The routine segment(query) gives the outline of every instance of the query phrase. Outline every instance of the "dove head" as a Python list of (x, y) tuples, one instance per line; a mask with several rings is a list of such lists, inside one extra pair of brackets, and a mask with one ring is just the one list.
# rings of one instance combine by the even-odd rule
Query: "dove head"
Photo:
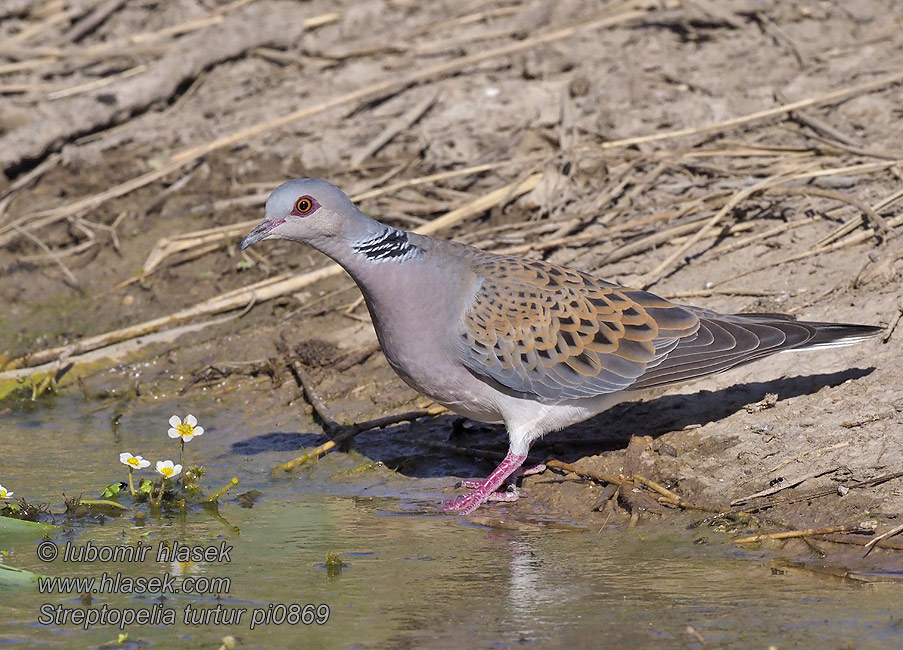
[(355, 239), (372, 228), (373, 221), (361, 212), (342, 191), (326, 181), (317, 179), (296, 179), (282, 184), (272, 192), (266, 203), (264, 221), (244, 238), (239, 247), (242, 251), (257, 242), (266, 239), (288, 239), (312, 245), (319, 248), (319, 244), (337, 238)]

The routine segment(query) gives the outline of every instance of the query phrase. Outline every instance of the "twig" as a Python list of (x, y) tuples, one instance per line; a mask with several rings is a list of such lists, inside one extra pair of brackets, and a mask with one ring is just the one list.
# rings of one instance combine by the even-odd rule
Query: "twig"
[(803, 226), (808, 225), (820, 220), (819, 216), (805, 218), (782, 224), (758, 234), (752, 235), (726, 245), (713, 251), (712, 254), (716, 258), (754, 243)]
[[(869, 206), (853, 196), (837, 191), (809, 186), (804, 187), (779, 187), (769, 188), (765, 193), (792, 195), (815, 196), (836, 200), (854, 207), (862, 213), (864, 222), (870, 222), (880, 232), (885, 235), (891, 230), (888, 223), (873, 207)], [(833, 234), (816, 243), (814, 247), (820, 247), (847, 233), (843, 227), (837, 234)]]
[(439, 95), (439, 91), (434, 91), (384, 128), (382, 132), (369, 142), (365, 147), (352, 157), (352, 167), (358, 167), (365, 160), (377, 152), (400, 133), (414, 124), (434, 105)]
[(835, 533), (849, 532), (865, 530), (870, 530), (860, 525), (837, 525), (828, 527), (789, 531), (755, 535), (756, 536), (745, 537), (733, 540), (732, 543), (739, 544), (755, 543), (767, 540), (776, 540), (796, 538)]
[(599, 148), (603, 149), (622, 148), (639, 144), (655, 142), (693, 135), (724, 131), (734, 127), (783, 115), (801, 108), (831, 103), (860, 94), (872, 92), (903, 82), (903, 73), (894, 73), (870, 82), (833, 91), (775, 107), (702, 126), (685, 128), (671, 131), (666, 131), (648, 135), (615, 140), (596, 145), (586, 145), (580, 148), (593, 149)]
[[(717, 281), (712, 284), (716, 285), (728, 283), (750, 274), (817, 255), (834, 251), (864, 242), (876, 235), (875, 231), (871, 228), (822, 248), (814, 249), (795, 254), (773, 262), (747, 269), (734, 275)], [(891, 229), (903, 224), (903, 214), (887, 222)]]
[(882, 336), (882, 343), (887, 344), (895, 331), (903, 316), (903, 306), (898, 306), (896, 314), (891, 323), (888, 325), (886, 333)]
[(847, 440), (840, 443), (817, 449), (809, 449), (802, 452), (791, 458), (783, 460), (772, 468), (766, 471), (766, 474), (771, 474), (791, 463), (800, 460), (811, 453), (816, 453), (821, 454), (828, 451), (832, 451), (852, 445), (851, 441)]
[(650, 272), (641, 279), (640, 284), (645, 290), (660, 279), (664, 273), (675, 261), (679, 259), (691, 248), (715, 228), (724, 216), (736, 206), (754, 193), (783, 182), (790, 181), (787, 177), (781, 178), (781, 175), (774, 175), (764, 179), (738, 192), (708, 221), (689, 239), (673, 253)]
[[(748, 507), (748, 512), (754, 512), (778, 506), (808, 501), (827, 496), (837, 495), (837, 488), (835, 487), (818, 491), (788, 499), (776, 500)], [(888, 481), (903, 477), (903, 472), (897, 472), (895, 473), (887, 474), (854, 483), (845, 487), (853, 489), (876, 486)]]
[(303, 365), (296, 361), (290, 361), (287, 365), (287, 367), (295, 379), (297, 384), (302, 387), (308, 402), (314, 410), (324, 429), (327, 434), (331, 435), (342, 427), (332, 417), (328, 409), (313, 386), (312, 380)]
[(126, 0), (107, 0), (97, 6), (85, 16), (76, 22), (65, 31), (60, 38), (66, 42), (76, 42), (94, 30), (99, 26), (124, 5)]
[(710, 647), (703, 636), (691, 625), (686, 625), (685, 632), (689, 638), (695, 641), (701, 645), (704, 650), (708, 650)]
[(730, 505), (733, 506), (749, 501), (753, 499), (771, 495), (784, 490), (792, 488), (808, 480), (836, 472), (840, 467), (833, 467), (826, 469), (820, 469), (798, 477), (784, 481), (778, 485), (763, 490), (731, 501)]
[(40, 247), (61, 269), (73, 287), (83, 292), (83, 290), (79, 282), (72, 272), (61, 259), (60, 256), (47, 246), (44, 242), (34, 235), (26, 231), (14, 224), (14, 229)]
[(59, 90), (48, 93), (46, 97), (49, 100), (55, 100), (98, 89), (114, 83), (143, 73), (149, 69), (149, 64), (142, 64), (121, 72), (97, 79)]
[(299, 457), (280, 465), (272, 470), (270, 474), (275, 475), (281, 472), (288, 472), (305, 463), (316, 459), (362, 432), (391, 425), (406, 421), (413, 421), (431, 415), (431, 411), (414, 411), (388, 416), (349, 426), (337, 425), (340, 432), (330, 440), (311, 451)]
[(43, 162), (25, 174), (16, 179), (0, 196), (0, 224), (4, 220), (4, 216), (8, 207), (19, 191), (35, 180), (42, 176), (58, 164), (62, 157), (60, 154), (53, 154), (45, 159)]
[(546, 467), (576, 474), (579, 476), (600, 482), (617, 485), (621, 485), (629, 481), (622, 477), (596, 472), (592, 470), (588, 470), (582, 469), (572, 464), (563, 462), (555, 459), (545, 461)]
[(866, 551), (865, 555), (868, 555), (879, 542), (890, 537), (894, 536), (903, 532), (903, 523), (889, 530), (882, 534), (876, 536), (865, 545)]
[(808, 65), (808, 61), (794, 41), (769, 17), (763, 11), (757, 11), (752, 14), (756, 20), (764, 31), (774, 39), (778, 44), (786, 46), (797, 60), (800, 67), (804, 68)]
[[(187, 164), (212, 152), (323, 112), (355, 102), (367, 101), (391, 91), (445, 76), (479, 63), (568, 38), (581, 30), (616, 26), (648, 15), (650, 9), (632, 9), (612, 16), (608, 11), (603, 16), (552, 30), (548, 33), (415, 71), (388, 81), (379, 82), (334, 98), (246, 128), (204, 144), (188, 148), (172, 156), (172, 162), (159, 170), (141, 175), (98, 194), (69, 202), (62, 206), (22, 217), (30, 230), (98, 206), (109, 200), (129, 193), (159, 179)], [(0, 165), (9, 166), (12, 162), (0, 152)], [(0, 229), (0, 247), (5, 243)], [(31, 123), (28, 130), (33, 130), (37, 126)], [(122, 107), (117, 105), (117, 110), (122, 112)]]
[[(830, 139), (847, 146), (861, 150), (861, 144), (824, 121), (801, 111), (794, 111), (790, 114), (791, 118)], [(781, 102), (787, 101), (778, 92), (776, 95)]]

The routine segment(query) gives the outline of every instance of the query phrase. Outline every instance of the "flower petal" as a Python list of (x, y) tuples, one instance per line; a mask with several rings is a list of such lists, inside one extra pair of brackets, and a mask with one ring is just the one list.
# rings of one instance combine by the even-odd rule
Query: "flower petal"
[(193, 427), (197, 425), (197, 420), (194, 415), (190, 414), (188, 414), (185, 419), (185, 423), (186, 423)]
[(182, 469), (182, 465), (180, 464), (176, 464), (173, 468), (174, 471), (173, 476), (174, 476), (180, 473)]
[(168, 428), (168, 433), (169, 437), (174, 438), (178, 438), (180, 435), (179, 431), (175, 428), (170, 428), (169, 430)]
[(190, 440), (197, 434), (193, 433), (191, 434), (187, 434), (182, 436), (183, 441), (186, 442), (190, 441)]
[(119, 455), (119, 459), (121, 463), (128, 465), (130, 465), (129, 464), (128, 460), (133, 457), (132, 456), (129, 452), (124, 452)]
[(138, 467), (139, 469), (147, 467), (150, 465), (150, 461), (149, 461), (145, 459), (141, 459), (139, 462)]
[(169, 419), (169, 423), (172, 427), (176, 427), (182, 423), (181, 419), (178, 416), (174, 415)]
[(197, 436), (203, 435), (204, 431), (204, 427), (195, 427), (194, 431), (194, 435)]

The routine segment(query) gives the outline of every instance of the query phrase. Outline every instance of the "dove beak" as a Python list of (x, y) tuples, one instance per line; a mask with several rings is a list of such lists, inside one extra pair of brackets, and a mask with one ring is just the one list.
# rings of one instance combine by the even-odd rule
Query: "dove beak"
[(269, 237), (271, 230), (285, 221), (284, 219), (265, 219), (243, 239), (239, 246), (239, 250), (244, 250), (257, 242)]

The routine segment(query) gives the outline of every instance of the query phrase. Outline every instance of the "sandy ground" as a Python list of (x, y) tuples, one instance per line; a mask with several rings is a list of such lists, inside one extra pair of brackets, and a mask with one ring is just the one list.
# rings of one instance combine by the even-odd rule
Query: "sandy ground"
[[(322, 176), (362, 199), (363, 210), (391, 224), (413, 228), (500, 191), (436, 234), (495, 250), (516, 250), (715, 310), (786, 312), (802, 318), (888, 325), (888, 334), (847, 350), (783, 355), (614, 410), (537, 443), (534, 456), (559, 458), (588, 471), (648, 477), (697, 505), (754, 512), (763, 522), (796, 529), (875, 524), (881, 533), (901, 524), (903, 479), (869, 482), (903, 470), (900, 331), (892, 331), (901, 313), (900, 193), (903, 176), (903, 5), (892, 0), (715, 3), (711, 2), (303, 2), (177, 0), (156, 6), (126, 2), (105, 16), (96, 10), (111, 3), (24, 0), (0, 10), (0, 165), (0, 353), (12, 359), (167, 315), (274, 276), (301, 276), (328, 263), (322, 255), (282, 241), (237, 252), (245, 227), (191, 242), (150, 269), (146, 260), (162, 239), (257, 219), (267, 192), (289, 177)], [(141, 349), (143, 397), (205, 390), (244, 405), (250, 415), (293, 408), (301, 431), (312, 428), (311, 411), (284, 365), (289, 357), (302, 361), (334, 418), (350, 423), (428, 406), (372, 350), (376, 339), (351, 279), (341, 274), (257, 301), (246, 315)], [(494, 464), (426, 445), (430, 443), (504, 452), (504, 431), (442, 416), (359, 436), (351, 446), (412, 476), (481, 476)], [(597, 525), (668, 515), (653, 493), (627, 485), (618, 493), (572, 474), (547, 472), (524, 480), (525, 499), (484, 511), (490, 517), (559, 519)], [(95, 363), (70, 370), (94, 390), (121, 387)], [(181, 322), (203, 323), (214, 313), (209, 309)], [(897, 563), (892, 551), (878, 551), (879, 562)]]

